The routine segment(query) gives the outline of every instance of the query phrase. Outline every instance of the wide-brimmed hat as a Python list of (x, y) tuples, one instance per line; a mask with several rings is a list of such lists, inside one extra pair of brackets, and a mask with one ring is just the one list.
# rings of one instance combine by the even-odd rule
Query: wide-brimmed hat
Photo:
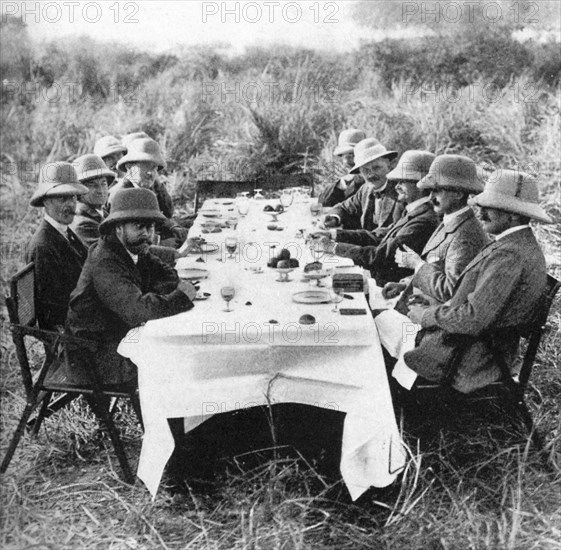
[(432, 164), (436, 157), (433, 153), (421, 150), (409, 150), (404, 152), (400, 158), (396, 167), (385, 176), (389, 180), (405, 180), (417, 182), (427, 175)]
[(388, 151), (376, 138), (368, 138), (359, 142), (354, 149), (354, 158), (355, 166), (350, 171), (350, 173), (358, 173), (360, 168), (361, 167), (371, 162), (380, 158), (387, 158), (390, 160), (394, 159), (398, 154), (396, 151)]
[(39, 184), (30, 201), (30, 205), (34, 207), (41, 207), (45, 198), (83, 195), (89, 192), (88, 188), (79, 183), (76, 171), (72, 164), (65, 162), (52, 162), (42, 166), (40, 172)]
[(436, 157), (430, 167), (428, 174), (419, 181), (417, 185), (419, 189), (433, 189), (444, 188), (462, 191), (468, 193), (478, 193), (482, 192), (484, 187), (483, 183), (478, 175), (476, 165), (470, 158), (461, 155), (445, 154)]
[(358, 143), (366, 138), (366, 134), (362, 130), (354, 129), (348, 129), (341, 132), (338, 139), (338, 144), (334, 150), (334, 156), (341, 156), (351, 152), (353, 152), (354, 148)]
[(134, 162), (148, 161), (156, 163), (159, 169), (162, 169), (166, 167), (166, 163), (162, 156), (160, 148), (157, 142), (150, 138), (140, 138), (133, 141), (129, 144), (127, 154), (117, 162), (117, 169), (124, 167), (127, 163)]
[(100, 232), (106, 234), (114, 223), (118, 222), (135, 221), (144, 221), (163, 222), (167, 219), (160, 211), (156, 195), (151, 190), (143, 188), (130, 188), (128, 189), (123, 189), (115, 193), (111, 205), (111, 211), (109, 215), (100, 225)]
[(78, 179), (81, 182), (101, 177), (104, 177), (108, 178), (108, 185), (115, 179), (115, 175), (106, 165), (100, 156), (93, 154), (86, 154), (76, 159), (73, 163), (75, 167)]
[(138, 139), (145, 138), (150, 138), (150, 136), (146, 133), (142, 131), (138, 132), (130, 133), (122, 137), (121, 142), (122, 146), (123, 146), (127, 149), (132, 142)]
[(94, 154), (102, 158), (119, 152), (126, 153), (127, 149), (116, 137), (108, 135), (101, 138), (97, 140), (94, 146)]
[(539, 191), (536, 178), (526, 173), (515, 170), (503, 169), (494, 172), (488, 176), (488, 181), (483, 192), (470, 199), (470, 203), (483, 207), (493, 208), (526, 216), (545, 223), (552, 223), (551, 219), (539, 204)]

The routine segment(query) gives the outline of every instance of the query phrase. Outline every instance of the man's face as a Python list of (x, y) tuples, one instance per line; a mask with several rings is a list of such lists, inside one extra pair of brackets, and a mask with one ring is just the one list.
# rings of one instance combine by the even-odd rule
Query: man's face
[(478, 208), (478, 216), (486, 232), (492, 235), (497, 235), (508, 229), (512, 226), (512, 217), (510, 213), (493, 208), (483, 207)]
[(120, 151), (103, 157), (102, 158), (105, 163), (109, 169), (115, 171), (117, 170), (116, 165), (119, 160), (124, 156), (124, 152)]
[(417, 188), (416, 182), (412, 181), (398, 180), (395, 187), (397, 194), (397, 200), (404, 203), (408, 204), (413, 202), (418, 199), (422, 197), (422, 191)]
[(149, 161), (140, 161), (140, 162), (127, 163), (127, 175), (132, 182), (136, 183), (139, 187), (151, 189), (153, 186), (158, 173), (156, 163)]
[(146, 251), (152, 242), (154, 235), (155, 224), (153, 222), (139, 221), (132, 221), (117, 225), (116, 230), (117, 237), (126, 249), (133, 254), (139, 254)]
[(389, 162), (387, 158), (381, 158), (370, 162), (360, 168), (360, 173), (367, 183), (373, 184), (375, 188), (381, 187), (386, 181), (386, 176), (389, 171)]
[(108, 187), (107, 178), (104, 176), (80, 182), (88, 188), (89, 192), (86, 194), (80, 197), (80, 201), (89, 205), (95, 208), (100, 208), (106, 203), (108, 195)]
[(341, 155), (341, 159), (345, 167), (349, 169), (349, 170), (353, 168), (354, 166), (354, 152), (352, 151)]
[(57, 222), (66, 225), (70, 225), (74, 219), (77, 203), (77, 198), (75, 194), (70, 196), (52, 197), (44, 199), (43, 203), (46, 213)]
[(463, 194), (462, 192), (443, 188), (431, 189), (430, 198), (435, 212), (440, 215), (450, 214), (460, 209), (463, 203), (461, 201)]

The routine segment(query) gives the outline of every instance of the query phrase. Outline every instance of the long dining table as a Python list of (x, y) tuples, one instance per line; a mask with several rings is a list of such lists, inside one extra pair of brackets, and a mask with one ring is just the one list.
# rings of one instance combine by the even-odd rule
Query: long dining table
[[(321, 259), (327, 278), (318, 281), (305, 279), (304, 266), (314, 260), (304, 240), (305, 231), (317, 222), (310, 210), (310, 198), (303, 196), (280, 215), (275, 225), (265, 206), (278, 206), (278, 199), (250, 200), (246, 217), (238, 217), (235, 202), (227, 199), (210, 199), (205, 202), (188, 235), (206, 239), (205, 252), (193, 254), (179, 260), (176, 267), (179, 275), (199, 279), (200, 292), (194, 308), (182, 314), (149, 322), (129, 332), (119, 346), (119, 352), (137, 364), (144, 433), (137, 474), (155, 498), (166, 465), (176, 445), (167, 419), (183, 418), (186, 433), (214, 415), (244, 408), (281, 403), (298, 403), (345, 412), (341, 450), (340, 472), (354, 501), (370, 487), (385, 487), (395, 481), (406, 463), (406, 451), (396, 423), (379, 337), (363, 292), (346, 293), (336, 311), (331, 301), (317, 299), (317, 290), (329, 292), (333, 273), (365, 274), (342, 257), (326, 256)], [(286, 248), (300, 266), (284, 276), (266, 262)], [(227, 310), (220, 291), (224, 287), (233, 287), (236, 293)], [(239, 245), (232, 256), (223, 245), (228, 237), (235, 237)]]

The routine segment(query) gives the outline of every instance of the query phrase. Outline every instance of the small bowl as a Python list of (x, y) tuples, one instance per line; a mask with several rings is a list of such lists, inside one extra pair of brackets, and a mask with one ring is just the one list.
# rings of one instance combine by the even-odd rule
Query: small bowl
[(275, 279), (279, 282), (288, 282), (293, 280), (289, 278), (289, 273), (290, 273), (296, 269), (297, 268), (275, 268), (276, 270), (279, 274), (279, 279)]

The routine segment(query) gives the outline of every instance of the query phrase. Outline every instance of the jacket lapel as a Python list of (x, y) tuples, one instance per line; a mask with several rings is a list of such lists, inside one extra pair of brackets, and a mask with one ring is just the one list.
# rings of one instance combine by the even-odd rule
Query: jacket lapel
[(449, 234), (456, 232), (461, 225), (474, 216), (473, 210), (470, 209), (466, 211), (466, 212), (452, 220), (452, 222), (448, 225), (441, 224), (433, 234), (424, 248), (422, 256), (425, 257), (428, 253), (437, 248), (446, 240)]

